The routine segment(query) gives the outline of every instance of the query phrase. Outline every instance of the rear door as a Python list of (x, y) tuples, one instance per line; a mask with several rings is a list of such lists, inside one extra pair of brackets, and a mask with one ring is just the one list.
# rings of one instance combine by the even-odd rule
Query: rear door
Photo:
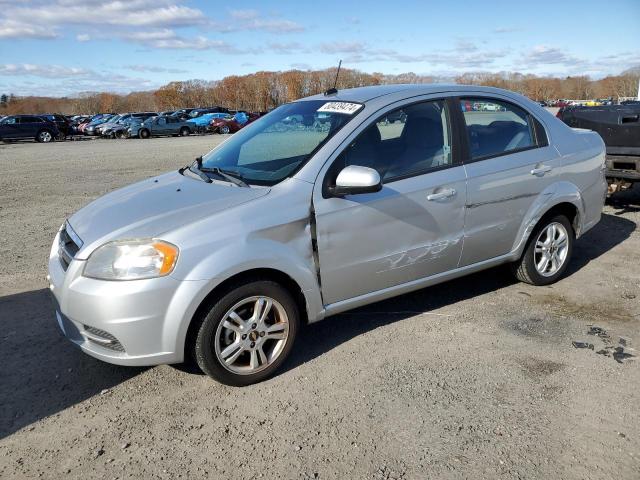
[(37, 134), (39, 129), (42, 125), (43, 122), (39, 119), (35, 117), (28, 116), (24, 116), (19, 118), (20, 129), (19, 134), (20, 138), (34, 138)]
[(466, 132), (467, 148), (465, 158), (467, 177), (467, 196), (464, 246), (460, 266), (468, 265), (507, 254), (512, 250), (524, 217), (537, 197), (558, 177), (560, 164), (560, 157), (556, 150), (548, 144), (546, 133), (541, 123), (522, 107), (502, 98), (486, 96), (461, 97), (456, 113), (460, 114), (462, 129)]
[[(385, 113), (348, 140), (347, 146), (332, 159), (321, 173), (314, 189), (314, 202), (319, 262), (324, 304), (330, 304), (454, 269), (458, 266), (462, 245), (466, 188), (464, 167), (452, 142), (450, 103), (443, 99), (413, 103)], [(377, 169), (384, 181), (380, 192), (340, 197), (329, 196), (328, 190), (341, 170), (351, 164)]]

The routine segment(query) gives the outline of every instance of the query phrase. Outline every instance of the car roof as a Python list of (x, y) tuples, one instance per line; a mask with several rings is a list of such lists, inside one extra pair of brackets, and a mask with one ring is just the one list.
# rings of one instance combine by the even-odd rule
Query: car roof
[(398, 94), (403, 97), (410, 97), (437, 93), (461, 91), (467, 92), (469, 91), (498, 94), (503, 94), (513, 95), (513, 92), (497, 88), (472, 85), (448, 84), (401, 84), (369, 86), (338, 90), (336, 94), (325, 95), (319, 94), (300, 99), (304, 101), (314, 100), (337, 101), (348, 101), (362, 103), (366, 103), (383, 96)]

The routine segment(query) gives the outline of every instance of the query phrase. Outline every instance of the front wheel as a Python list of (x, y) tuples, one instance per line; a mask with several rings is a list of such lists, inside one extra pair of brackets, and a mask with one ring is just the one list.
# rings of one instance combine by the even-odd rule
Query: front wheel
[(180, 135), (184, 137), (184, 136), (188, 136), (190, 133), (190, 129), (186, 127), (182, 127), (180, 130)]
[(529, 242), (521, 259), (513, 264), (513, 270), (516, 277), (521, 281), (535, 285), (547, 285), (555, 282), (564, 274), (571, 257), (575, 235), (570, 222), (565, 215), (557, 215), (543, 220), (536, 227), (532, 233)]
[(221, 134), (228, 134), (230, 133), (230, 129), (229, 126), (225, 125), (222, 125), (219, 130)]
[(142, 139), (147, 139), (150, 137), (150, 133), (149, 130), (145, 129), (143, 129), (139, 131), (139, 137)]
[(259, 280), (237, 286), (224, 295), (200, 318), (192, 349), (195, 360), (202, 371), (221, 383), (234, 386), (244, 386), (258, 382), (272, 376), (282, 364), (290, 352), (296, 337), (299, 323), (299, 313), (297, 305), (291, 294), (278, 283), (268, 280)]

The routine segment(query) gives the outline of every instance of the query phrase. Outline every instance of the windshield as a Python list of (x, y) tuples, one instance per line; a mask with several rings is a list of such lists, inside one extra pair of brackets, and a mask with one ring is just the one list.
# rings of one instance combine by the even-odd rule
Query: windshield
[[(351, 103), (319, 100), (297, 102), (283, 105), (244, 128), (203, 157), (203, 169), (218, 168), (239, 174), (245, 182), (261, 185), (273, 185), (290, 176), (311, 157), (313, 153), (346, 124), (363, 105)], [(323, 120), (319, 122), (320, 114)]]

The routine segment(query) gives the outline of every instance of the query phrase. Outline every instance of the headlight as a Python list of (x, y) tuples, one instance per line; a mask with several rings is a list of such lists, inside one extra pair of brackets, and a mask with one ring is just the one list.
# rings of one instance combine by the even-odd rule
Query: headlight
[(134, 280), (158, 277), (167, 275), (173, 271), (179, 254), (179, 248), (169, 243), (154, 239), (144, 239), (140, 240), (118, 241), (107, 243), (95, 250), (88, 259), (84, 269), (83, 276), (106, 280)]

